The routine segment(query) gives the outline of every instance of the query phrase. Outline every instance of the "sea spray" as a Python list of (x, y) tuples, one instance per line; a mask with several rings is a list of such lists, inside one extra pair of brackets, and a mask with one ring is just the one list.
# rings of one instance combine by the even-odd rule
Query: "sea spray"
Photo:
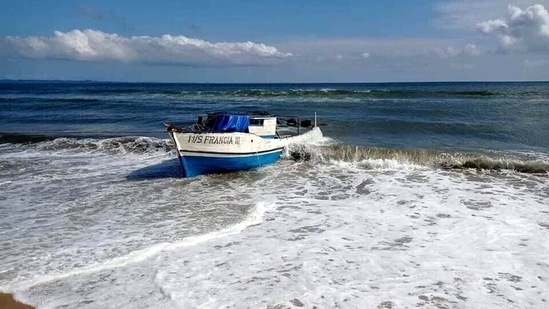
[(546, 174), (549, 170), (549, 163), (539, 159), (531, 159), (524, 155), (516, 155), (512, 157), (495, 153), (488, 153), (484, 154), (459, 152), (449, 152), (432, 150), (410, 149), (398, 149), (354, 146), (350, 145), (314, 146), (300, 144), (292, 146), (288, 149), (286, 157), (299, 161), (331, 162), (336, 161), (341, 161), (351, 163), (365, 163), (370, 162), (373, 164), (367, 165), (373, 168), (380, 166), (379, 162), (384, 161), (390, 161), (402, 164), (447, 169), (457, 169), (470, 168), (482, 170), (510, 170), (523, 173)]

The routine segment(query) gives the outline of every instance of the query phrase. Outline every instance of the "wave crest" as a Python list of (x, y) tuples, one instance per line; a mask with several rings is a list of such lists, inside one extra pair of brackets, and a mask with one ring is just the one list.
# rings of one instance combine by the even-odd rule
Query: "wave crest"
[(159, 152), (167, 153), (171, 151), (173, 146), (169, 140), (159, 139), (147, 137), (116, 137), (118, 138), (98, 139), (85, 139), (63, 138), (59, 138), (49, 141), (36, 144), (36, 147), (42, 150), (68, 150), (91, 151), (104, 151), (114, 153), (132, 153), (137, 154)]
[(289, 156), (295, 160), (311, 160), (323, 162), (329, 162), (336, 161), (354, 163), (365, 165), (372, 169), (381, 166), (388, 166), (382, 162), (392, 161), (402, 165), (409, 165), (422, 166), (446, 169), (472, 169), (497, 171), (504, 170), (510, 170), (523, 173), (545, 174), (549, 172), (549, 164), (539, 159), (533, 159), (525, 156), (521, 157), (512, 157), (495, 154), (487, 154), (452, 152), (447, 152), (432, 150), (402, 149), (395, 149), (368, 147), (364, 147), (345, 145), (332, 145), (328, 146), (312, 147), (304, 145), (295, 145), (289, 152)]
[[(368, 90), (328, 89), (286, 89), (282, 90), (264, 89), (248, 89), (244, 90), (209, 91), (199, 93), (203, 95), (214, 95), (234, 97), (278, 97), (299, 98), (303, 97), (320, 98), (430, 98), (475, 97), (479, 98), (499, 96), (499, 93), (483, 90), (448, 91), (446, 90), (401, 90), (397, 89), (391, 90), (378, 89)], [(169, 94), (189, 95), (196, 94), (192, 92), (169, 92)]]

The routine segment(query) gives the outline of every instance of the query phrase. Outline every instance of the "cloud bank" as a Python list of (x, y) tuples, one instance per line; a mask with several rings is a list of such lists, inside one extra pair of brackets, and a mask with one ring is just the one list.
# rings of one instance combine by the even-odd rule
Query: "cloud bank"
[(406, 61), (414, 61), (413, 59), (425, 58), (430, 59), (434, 57), (445, 60), (452, 61), (457, 59), (464, 60), (470, 58), (477, 58), (486, 54), (486, 49), (475, 44), (460, 40), (452, 39), (443, 39), (412, 37), (407, 38), (389, 38), (385, 39), (375, 38), (324, 39), (312, 40), (297, 40), (289, 42), (281, 43), (282, 47), (295, 52), (295, 62), (303, 63), (308, 62), (316, 63), (320, 62), (357, 63), (366, 63), (381, 62), (385, 63), (392, 60), (397, 61), (403, 60)]
[(469, 43), (465, 45), (466, 46), (462, 48), (458, 48), (451, 46), (444, 48), (435, 48), (434, 54), (442, 58), (461, 57), (469, 57), (480, 56), (482, 53), (480, 49), (474, 44)]
[(543, 52), (549, 51), (549, 13), (543, 5), (537, 4), (528, 7), (524, 10), (518, 7), (511, 5), (508, 6), (508, 13), (506, 17), (502, 19), (494, 19), (482, 22), (477, 24), (477, 28), (483, 33), (495, 36), (504, 51)]
[(280, 51), (275, 47), (264, 44), (251, 42), (222, 42), (214, 43), (203, 40), (181, 36), (163, 35), (158, 37), (144, 36), (135, 36), (127, 37), (95, 30), (87, 29), (85, 30), (74, 30), (67, 32), (55, 31), (53, 36), (31, 36), (27, 37), (9, 36), (4, 38), (1, 43), (3, 52), (10, 56), (39, 59), (62, 59), (84, 61), (113, 61), (164, 64), (177, 64), (199, 66), (232, 65), (267, 65), (277, 63), (294, 56), (290, 53), (285, 53)]
[(509, 4), (519, 7), (527, 7), (536, 4), (545, 4), (547, 7), (548, 0), (438, 0), (433, 7), (438, 14), (434, 24), (443, 29), (462, 30), (475, 30), (475, 25), (486, 20), (495, 19), (505, 14)]

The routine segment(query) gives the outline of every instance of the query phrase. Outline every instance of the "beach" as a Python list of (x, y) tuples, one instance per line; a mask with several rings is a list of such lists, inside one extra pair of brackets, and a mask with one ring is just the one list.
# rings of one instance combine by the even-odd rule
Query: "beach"
[(0, 293), (0, 308), (7, 309), (32, 309), (33, 307), (24, 304), (16, 301), (14, 300), (12, 295), (10, 294)]

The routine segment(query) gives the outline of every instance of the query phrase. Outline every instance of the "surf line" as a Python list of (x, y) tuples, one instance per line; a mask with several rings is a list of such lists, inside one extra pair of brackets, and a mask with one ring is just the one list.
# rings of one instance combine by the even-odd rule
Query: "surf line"
[(41, 276), (34, 279), (30, 279), (22, 283), (5, 286), (0, 286), (0, 290), (15, 293), (19, 291), (26, 290), (35, 286), (57, 281), (70, 277), (80, 275), (84, 275), (106, 270), (122, 267), (140, 262), (152, 257), (160, 253), (193, 246), (212, 240), (234, 235), (238, 234), (247, 228), (262, 223), (264, 215), (267, 209), (264, 203), (259, 202), (243, 221), (214, 232), (196, 236), (185, 237), (180, 241), (173, 243), (163, 243), (144, 249), (132, 252), (127, 255), (115, 258), (101, 264), (92, 265), (62, 273)]

